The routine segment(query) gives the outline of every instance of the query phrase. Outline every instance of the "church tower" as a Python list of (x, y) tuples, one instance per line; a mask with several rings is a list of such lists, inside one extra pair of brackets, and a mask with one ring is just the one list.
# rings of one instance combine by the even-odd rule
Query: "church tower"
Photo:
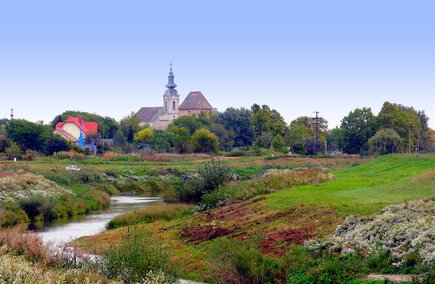
[(172, 62), (170, 65), (170, 71), (168, 77), (168, 84), (166, 85), (167, 89), (164, 94), (163, 97), (163, 115), (161, 115), (167, 119), (164, 120), (172, 120), (178, 118), (179, 114), (179, 109), (178, 111), (180, 97), (176, 89), (175, 89), (177, 86), (174, 81), (174, 75), (172, 69)]

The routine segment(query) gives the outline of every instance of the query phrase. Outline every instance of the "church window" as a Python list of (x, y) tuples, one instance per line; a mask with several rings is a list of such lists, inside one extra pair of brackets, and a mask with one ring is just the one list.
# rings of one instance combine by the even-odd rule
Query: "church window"
[(173, 110), (176, 110), (176, 105), (175, 101), (172, 102)]
[(167, 107), (167, 101), (165, 101), (164, 106), (165, 111), (166, 113), (168, 108)]

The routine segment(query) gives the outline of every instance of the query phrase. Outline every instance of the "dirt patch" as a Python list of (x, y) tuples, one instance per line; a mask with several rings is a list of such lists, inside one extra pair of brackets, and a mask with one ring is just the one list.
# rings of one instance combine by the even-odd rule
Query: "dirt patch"
[(277, 233), (272, 234), (266, 237), (262, 243), (261, 247), (264, 254), (273, 254), (281, 256), (287, 251), (290, 244), (302, 244), (306, 240), (313, 238), (316, 234), (314, 227), (301, 227), (303, 228), (291, 229)]

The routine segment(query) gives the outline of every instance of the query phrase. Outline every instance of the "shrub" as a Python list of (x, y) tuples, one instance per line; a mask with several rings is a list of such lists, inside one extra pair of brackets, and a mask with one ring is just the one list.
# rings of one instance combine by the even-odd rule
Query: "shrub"
[(119, 279), (126, 283), (132, 283), (141, 282), (145, 280), (150, 271), (162, 271), (169, 275), (175, 275), (175, 268), (170, 259), (170, 255), (168, 251), (161, 242), (157, 242), (151, 238), (151, 233), (133, 228), (123, 239), (120, 245), (108, 250), (105, 254), (101, 264), (101, 272), (107, 277), (113, 279)]
[(279, 261), (262, 255), (260, 245), (263, 240), (261, 236), (254, 236), (253, 238), (244, 240), (223, 238), (217, 239), (210, 247), (209, 252), (209, 259), (214, 273), (217, 278), (222, 279), (231, 283), (279, 283), (282, 275), (282, 267)]
[(368, 141), (369, 149), (369, 153), (373, 155), (382, 155), (401, 152), (403, 145), (403, 141), (397, 132), (393, 129), (381, 129), (372, 137)]
[(105, 192), (111, 196), (117, 195), (118, 193), (118, 192), (114, 185), (111, 184), (101, 183), (94, 188), (97, 190)]
[(192, 138), (192, 142), (193, 148), (195, 152), (206, 153), (217, 153), (219, 146), (218, 139), (216, 135), (208, 130), (209, 129), (199, 129), (193, 134)]
[(207, 162), (199, 171), (198, 176), (188, 178), (187, 182), (183, 184), (178, 185), (176, 189), (178, 194), (179, 199), (185, 202), (191, 203), (195, 203), (199, 201), (203, 195), (212, 192), (216, 190), (227, 183), (233, 178), (233, 174), (229, 167), (225, 162), (218, 160), (213, 159)]

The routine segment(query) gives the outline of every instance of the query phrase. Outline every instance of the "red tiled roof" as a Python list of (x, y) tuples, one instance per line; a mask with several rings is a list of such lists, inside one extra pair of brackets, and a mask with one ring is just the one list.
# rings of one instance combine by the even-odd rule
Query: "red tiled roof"
[(54, 131), (54, 133), (58, 134), (69, 140), (73, 142), (77, 142), (77, 138), (76, 138), (64, 130), (60, 128)]
[(64, 124), (67, 123), (73, 123), (79, 127), (80, 129), (80, 124), (82, 124), (82, 128), (83, 132), (85, 135), (94, 134), (98, 132), (98, 123), (94, 122), (84, 122), (81, 117), (74, 117), (70, 116), (63, 122), (56, 123), (55, 130), (57, 130), (61, 129)]

